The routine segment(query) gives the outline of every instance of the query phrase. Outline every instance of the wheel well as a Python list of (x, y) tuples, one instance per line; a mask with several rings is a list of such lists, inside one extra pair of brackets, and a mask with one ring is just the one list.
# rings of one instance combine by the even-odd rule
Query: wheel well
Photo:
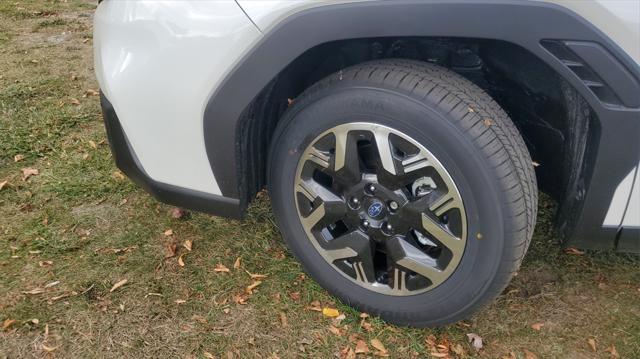
[(581, 199), (593, 164), (599, 129), (595, 113), (577, 91), (550, 67), (530, 52), (514, 44), (502, 41), (485, 39), (429, 37), (387, 37), (343, 40), (325, 43), (309, 49), (293, 61), (271, 81), (244, 111), (238, 132), (239, 173), (242, 180), (239, 187), (246, 190), (241, 196), (247, 204), (266, 183), (267, 156), (272, 134), (279, 119), (290, 103), (307, 88), (324, 77), (346, 67), (371, 60), (386, 58), (399, 58), (425, 61), (449, 68), (468, 79), (489, 93), (511, 117), (523, 136), (535, 165), (540, 189), (559, 201), (558, 225), (561, 229), (578, 214), (573, 210)]

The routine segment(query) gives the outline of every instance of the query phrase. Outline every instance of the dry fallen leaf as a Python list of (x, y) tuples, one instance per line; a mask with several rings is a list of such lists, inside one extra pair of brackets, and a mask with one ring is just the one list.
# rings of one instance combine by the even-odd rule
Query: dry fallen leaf
[(259, 280), (267, 278), (267, 275), (261, 274), (256, 274), (247, 272), (250, 276), (250, 278), (255, 280)]
[(76, 98), (72, 98), (68, 101), (72, 104), (75, 105), (80, 105), (80, 101)]
[(592, 351), (596, 352), (597, 351), (596, 342), (594, 338), (588, 338), (587, 342), (592, 350)]
[(332, 325), (329, 326), (329, 331), (333, 334), (337, 336), (341, 336), (343, 335), (342, 331), (338, 328)]
[(179, 305), (182, 304), (186, 303), (187, 301), (183, 299), (178, 299), (174, 301), (175, 303)]
[(53, 265), (53, 261), (47, 260), (45, 261), (40, 261), (39, 264), (40, 267), (50, 266)]
[(113, 285), (113, 286), (110, 290), (110, 292), (113, 292), (127, 283), (129, 281), (126, 279), (122, 279)]
[(121, 172), (117, 170), (113, 172), (113, 177), (118, 180), (124, 180), (125, 178), (124, 174)]
[(340, 314), (338, 310), (333, 308), (325, 307), (322, 310), (323, 315), (328, 317), (333, 318), (338, 317)]
[(183, 244), (183, 247), (189, 251), (193, 250), (192, 249), (192, 240), (185, 240)]
[(8, 183), (9, 182), (5, 180), (5, 181), (0, 182), (0, 190), (2, 190)]
[(2, 327), (3, 331), (7, 331), (16, 321), (17, 320), (11, 319), (5, 319)]
[(288, 294), (291, 299), (295, 301), (301, 300), (300, 299), (300, 292), (292, 292)]
[(30, 177), (39, 174), (39, 170), (34, 168), (24, 168), (21, 170), (23, 175), (22, 180), (25, 181)]
[(216, 359), (216, 357), (212, 354), (208, 352), (204, 351), (206, 352), (203, 352), (203, 356), (208, 359)]
[(186, 266), (185, 265), (185, 261), (184, 263), (183, 257), (184, 257), (186, 253), (184, 253), (179, 256), (177, 261), (179, 266), (182, 267)]
[(580, 256), (585, 254), (585, 252), (573, 247), (569, 247), (565, 249), (565, 253), (572, 255), (578, 255)]
[(179, 219), (184, 217), (187, 213), (187, 212), (182, 209), (175, 207), (170, 210), (170, 214), (172, 218)]
[(99, 95), (99, 92), (95, 90), (91, 89), (87, 89), (85, 93), (88, 96), (95, 96)]
[(173, 235), (173, 231), (172, 229), (168, 229), (164, 231), (164, 235), (168, 237), (168, 236), (172, 236)]
[(45, 292), (46, 291), (42, 288), (35, 288), (33, 289), (28, 291), (24, 291), (21, 293), (26, 294), (32, 295), (41, 294)]
[(322, 312), (323, 310), (319, 301), (315, 300), (311, 302), (309, 307), (306, 308), (315, 311)]
[(24, 155), (20, 154), (18, 154), (14, 156), (14, 162), (18, 162), (23, 160), (24, 159)]
[(227, 273), (231, 271), (227, 268), (227, 267), (220, 263), (217, 263), (214, 268), (214, 272), (220, 272)]
[(260, 280), (256, 281), (255, 281), (250, 285), (245, 288), (245, 292), (250, 295), (253, 294), (253, 290), (261, 284), (262, 284), (262, 281), (258, 281)]
[(96, 149), (97, 149), (97, 145), (94, 141), (90, 140), (88, 142), (91, 148)]
[(355, 359), (356, 357), (356, 355), (354, 351), (351, 347), (347, 346), (340, 351), (339, 356), (342, 359)]
[(604, 350), (607, 352), (609, 352), (612, 358), (618, 358), (620, 357), (618, 353), (614, 344), (611, 345), (611, 346)]
[(359, 340), (356, 342), (355, 353), (358, 354), (365, 354), (370, 352), (369, 348), (367, 344), (364, 340)]
[(165, 248), (165, 258), (170, 258), (175, 256), (176, 254), (177, 248), (176, 244), (172, 243), (169, 243)]
[(50, 353), (56, 350), (57, 348), (58, 347), (54, 347), (48, 346), (49, 345), (43, 343), (42, 345), (42, 349), (47, 352)]
[(235, 261), (233, 265), (234, 270), (235, 269), (239, 269), (241, 265), (241, 257), (238, 257)]
[(531, 327), (532, 329), (537, 331), (541, 330), (541, 329), (544, 325), (544, 323), (535, 323), (531, 325)]
[(388, 352), (387, 350), (381, 341), (377, 339), (372, 339), (370, 342), (371, 346), (375, 348), (377, 351), (375, 354), (379, 356), (388, 356)]
[(282, 327), (284, 328), (288, 327), (288, 323), (286, 315), (284, 312), (280, 312), (280, 322)]
[(479, 350), (483, 348), (483, 338), (478, 335), (474, 333), (468, 333), (467, 336), (469, 341), (474, 348), (474, 349)]
[(523, 349), (523, 351), (525, 354), (525, 359), (538, 359), (538, 356), (534, 353), (526, 349)]

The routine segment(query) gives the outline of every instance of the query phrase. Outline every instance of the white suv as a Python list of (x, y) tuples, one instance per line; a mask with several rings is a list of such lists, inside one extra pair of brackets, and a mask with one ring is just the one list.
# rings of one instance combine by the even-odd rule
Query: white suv
[(288, 245), (313, 278), (342, 301), (397, 324), (417, 326), (443, 325), (466, 317), (500, 293), (518, 269), (530, 241), (536, 220), (538, 188), (550, 194), (559, 204), (556, 220), (558, 234), (568, 246), (640, 252), (640, 20), (639, 1), (528, 1), (524, 0), (388, 1), (127, 1), (103, 0), (95, 16), (95, 69), (101, 88), (105, 122), (116, 163), (123, 172), (163, 202), (222, 216), (240, 218), (259, 189), (268, 188), (278, 225)]

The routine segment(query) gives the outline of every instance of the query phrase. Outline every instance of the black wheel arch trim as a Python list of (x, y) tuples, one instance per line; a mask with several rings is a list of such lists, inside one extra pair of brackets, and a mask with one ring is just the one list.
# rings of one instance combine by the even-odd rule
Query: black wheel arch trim
[(107, 98), (101, 93), (100, 101), (109, 144), (117, 167), (135, 183), (162, 202), (184, 208), (231, 218), (241, 218), (243, 214), (237, 199), (228, 198), (155, 181), (144, 171), (128, 141), (113, 107)]
[[(266, 32), (263, 37), (236, 65), (212, 94), (205, 108), (203, 122), (206, 150), (212, 169), (224, 196), (239, 199), (242, 209), (248, 201), (248, 189), (241, 186), (244, 167), (239, 144), (240, 124), (243, 112), (267, 85), (291, 62), (307, 50), (319, 44), (337, 40), (361, 38), (407, 36), (479, 38), (505, 41), (523, 47), (551, 67), (580, 93), (594, 110), (600, 122), (598, 145), (593, 167), (584, 170), (585, 176), (574, 183), (567, 196), (572, 208), (560, 221), (560, 227), (568, 242), (595, 248), (613, 248), (614, 240), (606, 231), (602, 231), (602, 222), (616, 186), (626, 173), (637, 164), (640, 151), (637, 136), (640, 130), (640, 109), (606, 105), (561, 61), (543, 47), (540, 41), (547, 40), (578, 41), (595, 43), (603, 47), (617, 63), (610, 68), (622, 68), (629, 72), (637, 85), (640, 74), (640, 67), (616, 44), (597, 28), (567, 8), (545, 2), (522, 0), (473, 0), (435, 1), (396, 0), (352, 3), (321, 6), (301, 11), (288, 17)], [(617, 91), (625, 91), (614, 84), (609, 84)]]

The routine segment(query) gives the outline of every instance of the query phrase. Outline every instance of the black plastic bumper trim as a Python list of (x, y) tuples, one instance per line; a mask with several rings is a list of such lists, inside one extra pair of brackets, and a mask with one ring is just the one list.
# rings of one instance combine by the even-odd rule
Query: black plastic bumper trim
[(223, 217), (239, 219), (244, 215), (240, 207), (239, 200), (188, 189), (156, 181), (150, 178), (142, 168), (126, 137), (113, 107), (107, 98), (101, 92), (101, 105), (108, 139), (115, 162), (118, 168), (134, 182), (151, 194), (161, 202), (183, 208), (207, 213)]

